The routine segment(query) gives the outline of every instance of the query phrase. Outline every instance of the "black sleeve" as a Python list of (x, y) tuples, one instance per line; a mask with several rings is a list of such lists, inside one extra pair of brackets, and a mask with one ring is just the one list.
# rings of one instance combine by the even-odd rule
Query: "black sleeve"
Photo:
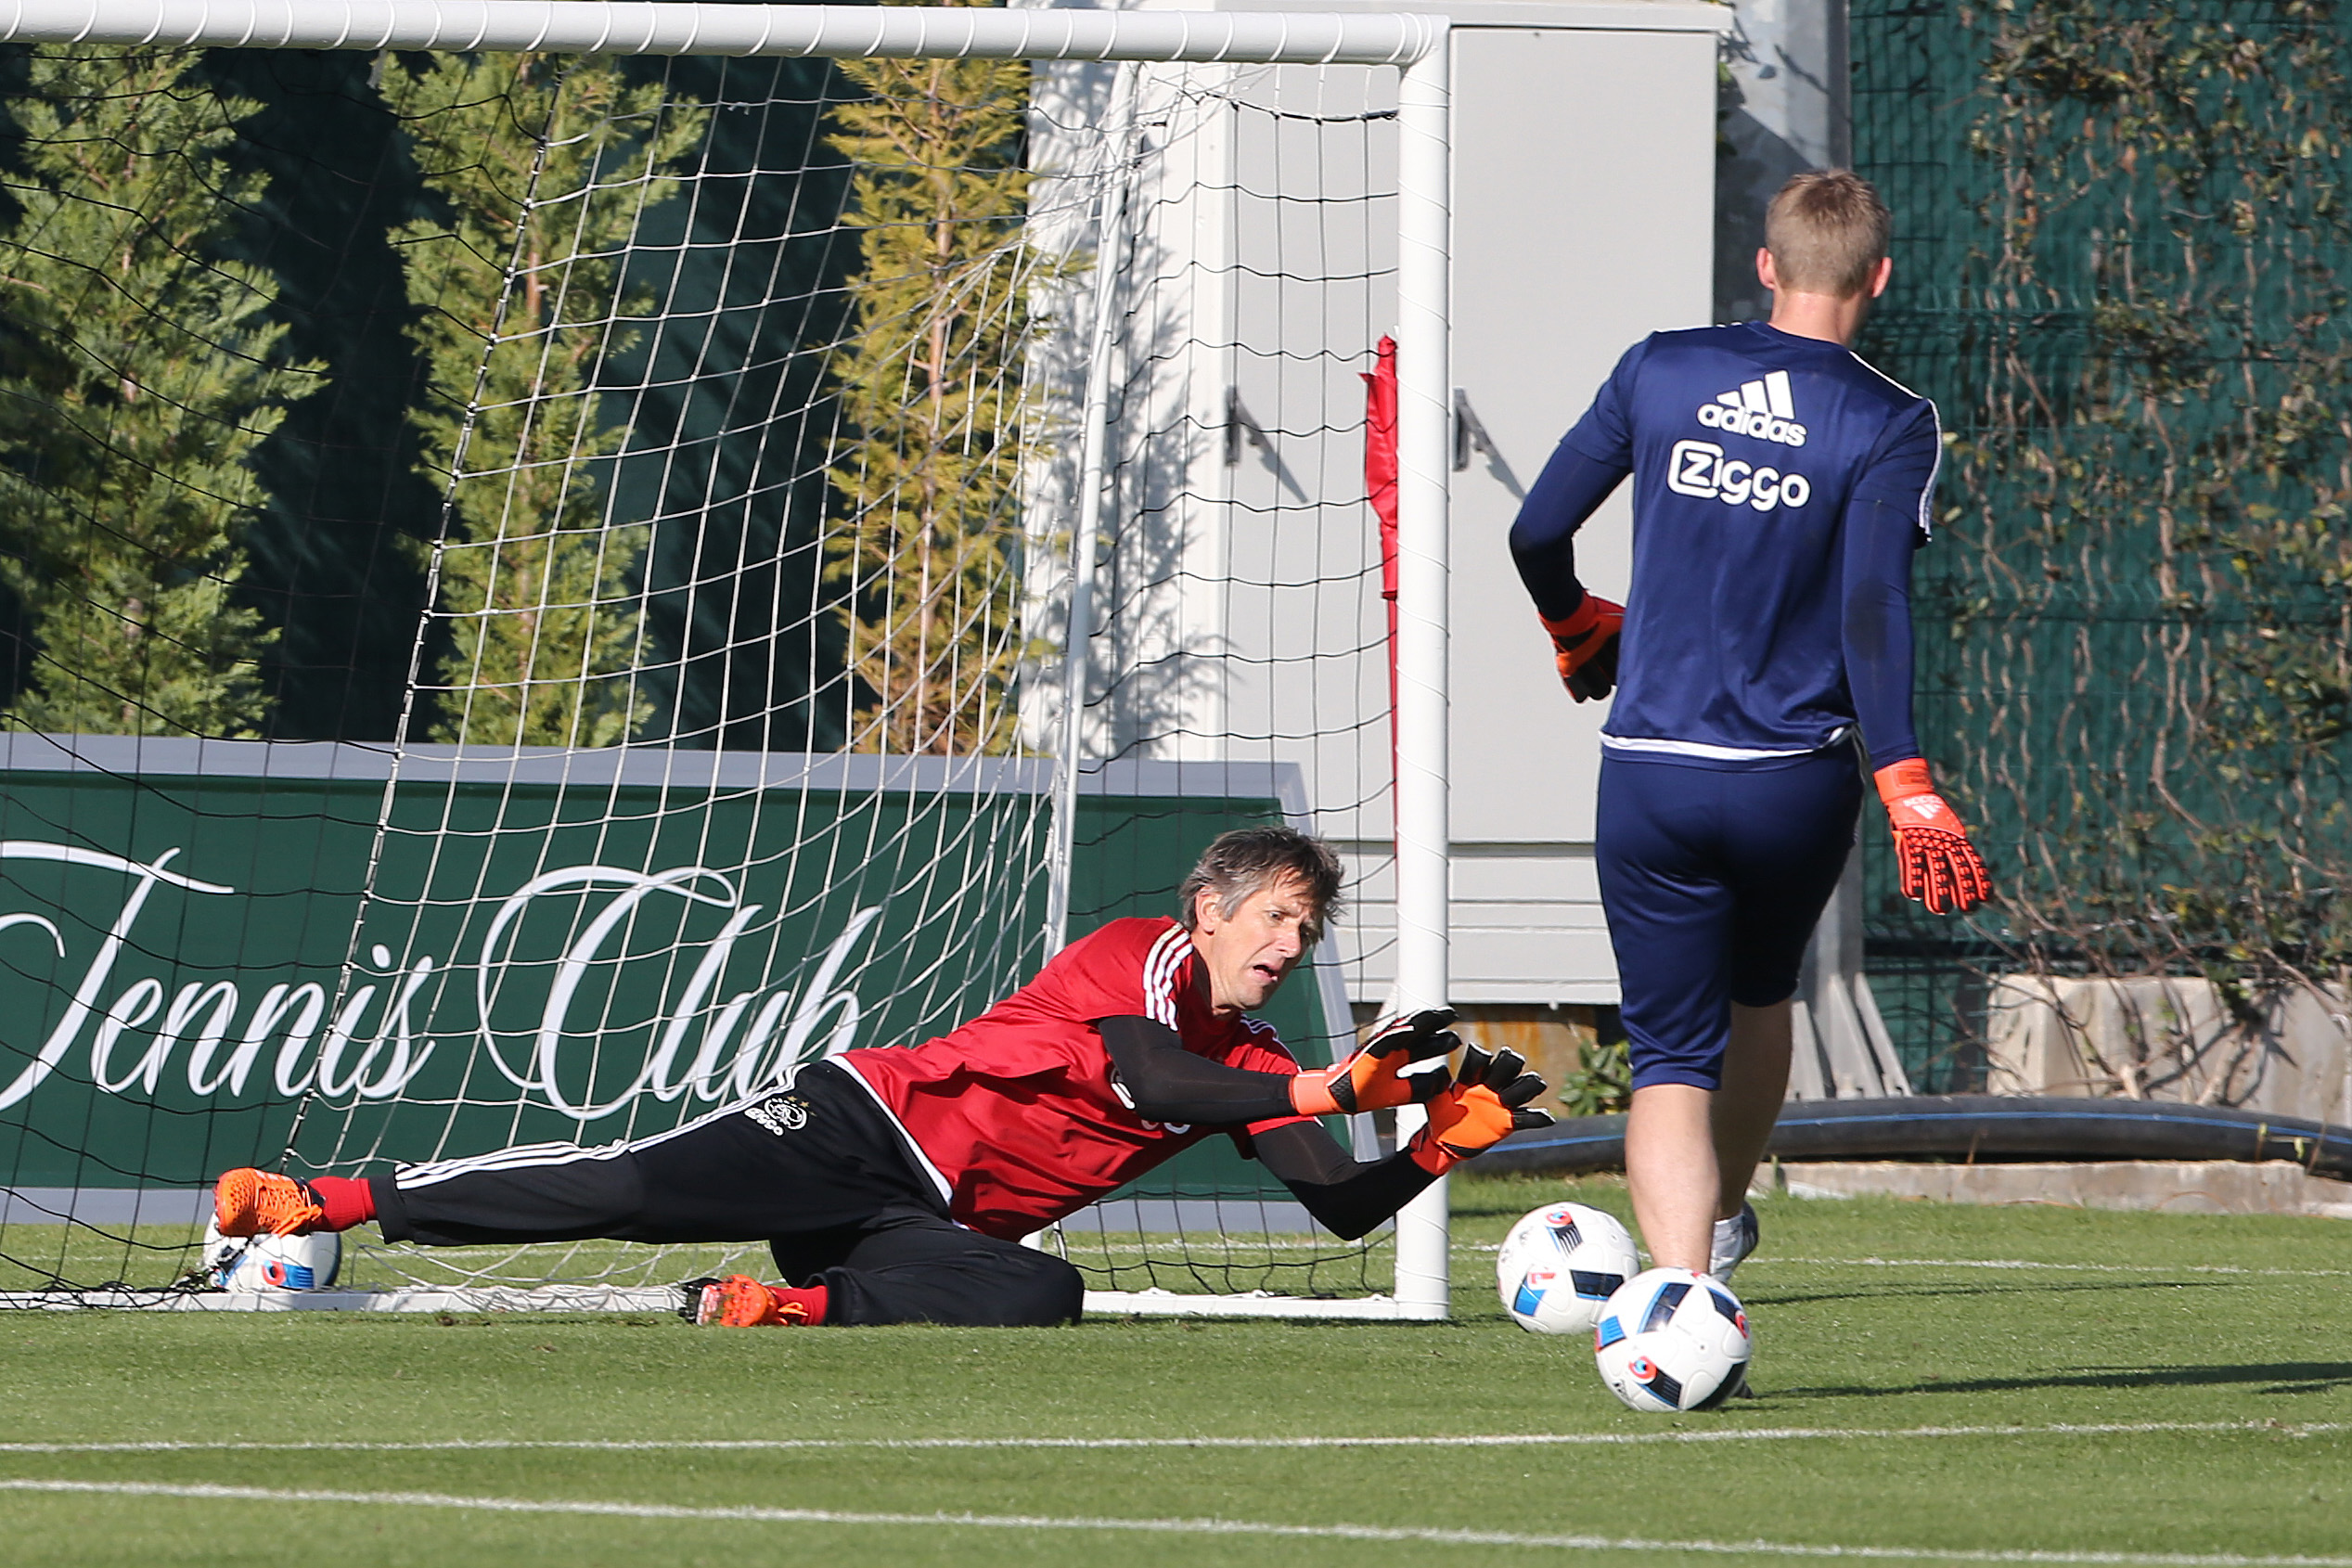
[(1574, 572), (1574, 533), (1630, 471), (1591, 457), (1563, 439), (1537, 480), (1510, 528), (1510, 544), (1518, 572), (1542, 616), (1556, 620), (1574, 612), (1586, 594)]
[(1369, 1164), (1353, 1160), (1318, 1123), (1303, 1122), (1266, 1130), (1252, 1137), (1253, 1152), (1293, 1194), (1317, 1222), (1340, 1237), (1352, 1240), (1369, 1232), (1428, 1186), (1435, 1178), (1404, 1152)]
[(1113, 1083), (1131, 1108), (1151, 1121), (1216, 1126), (1266, 1120), (1293, 1113), (1289, 1075), (1230, 1067), (1186, 1051), (1174, 1029), (1146, 1017), (1125, 1015), (1101, 1019), (1096, 1024), (1113, 1068)]

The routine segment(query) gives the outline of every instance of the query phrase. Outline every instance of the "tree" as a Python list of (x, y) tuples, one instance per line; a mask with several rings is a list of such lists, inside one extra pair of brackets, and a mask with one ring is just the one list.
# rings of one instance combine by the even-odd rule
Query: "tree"
[(483, 744), (604, 746), (622, 742), (651, 709), (636, 688), (643, 605), (633, 574), (651, 532), (646, 524), (608, 522), (598, 503), (598, 460), (619, 451), (626, 433), (605, 418), (596, 382), (598, 367), (634, 341), (626, 321), (653, 308), (646, 291), (627, 288), (626, 246), (645, 210), (675, 197), (682, 179), (670, 169), (700, 138), (707, 109), (666, 101), (658, 83), (630, 86), (611, 61), (532, 54), (392, 56), (382, 84), (387, 101), (407, 123), (427, 188), (447, 212), (396, 230), (431, 387), (412, 415), (449, 500), (438, 566), (438, 611), (454, 633), (434, 681), (443, 695), (430, 731), (437, 739)]
[(198, 80), (198, 51), (39, 47), (30, 55), (28, 92), (11, 106), (23, 142), (8, 188), (19, 209), (0, 243), (0, 574), (19, 598), (41, 651), (7, 720), (15, 727), (68, 732), (250, 736), (264, 713), (256, 662), (276, 635), (233, 596), (245, 559), (240, 540), (260, 499), (251, 460), (315, 368), (277, 363), (285, 327), (270, 319), (274, 282), (263, 269), (223, 259), (219, 245), (233, 218), (260, 196), (262, 176), (233, 172), (227, 154), (254, 103), (216, 95)]
[(844, 60), (842, 71), (870, 96), (837, 108), (830, 145), (854, 166), (847, 225), (860, 231), (860, 263), (851, 280), (854, 334), (835, 360), (842, 420), (851, 432), (838, 443), (829, 475), (846, 517), (828, 536), (828, 577), (844, 589), (851, 672), (864, 690), (853, 727), (854, 748), (913, 753), (1003, 751), (1014, 742), (1010, 686), (1018, 658), (1019, 472), (1023, 361), (1038, 328), (1028, 300), (1041, 263), (1022, 239), (1028, 186), (1022, 138), (1030, 69), (1022, 61), (973, 60)]

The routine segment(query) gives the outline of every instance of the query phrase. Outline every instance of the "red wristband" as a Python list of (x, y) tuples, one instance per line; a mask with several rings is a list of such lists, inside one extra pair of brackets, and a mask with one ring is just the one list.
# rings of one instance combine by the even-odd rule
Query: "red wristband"
[(1289, 1098), (1293, 1111), (1302, 1115), (1319, 1116), (1340, 1113), (1342, 1109), (1331, 1093), (1326, 1074), (1318, 1073), (1300, 1073), (1292, 1078), (1289, 1087)]
[(1890, 765), (1875, 771), (1873, 779), (1883, 803), (1890, 806), (1897, 801), (1912, 796), (1935, 793), (1924, 758), (1911, 758)]

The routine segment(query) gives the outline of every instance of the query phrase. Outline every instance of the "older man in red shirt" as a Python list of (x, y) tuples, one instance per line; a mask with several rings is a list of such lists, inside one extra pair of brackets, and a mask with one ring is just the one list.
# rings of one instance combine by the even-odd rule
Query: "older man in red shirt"
[[(786, 1283), (769, 1286), (747, 1276), (696, 1283), (688, 1309), (697, 1321), (734, 1326), (841, 1323), (1045, 1324), (1075, 1320), (1085, 1294), (1076, 1268), (1020, 1240), (1117, 1189), (1202, 1138), (1221, 1132), (1280, 1179), (1319, 1222), (1344, 1238), (1364, 1235), (1454, 1164), (1549, 1116), (1525, 1106), (1544, 1086), (1515, 1054), (1466, 1050), (1460, 1073), (1398, 1071), (1458, 1048), (1449, 1009), (1433, 1009), (1379, 1029), (1362, 1048), (1330, 1068), (1302, 1070), (1266, 1022), (1253, 1017), (1304, 958), (1338, 896), (1341, 868), (1327, 845), (1285, 828), (1228, 832), (1212, 844), (1179, 889), (1180, 918), (1117, 919), (1061, 950), (1030, 983), (952, 1033), (914, 1047), (856, 1049), (801, 1067), (784, 1086), (661, 1136), (598, 1148), (546, 1144), (413, 1165), (377, 1177), (298, 1179), (244, 1168), (225, 1174), (216, 1187), (216, 1221), (223, 1235), (289, 1234), (378, 1220), (387, 1239), (433, 1246), (604, 1238), (648, 1242), (768, 1241)], [(1420, 1102), (1428, 1124), (1391, 1159), (1356, 1162), (1313, 1119)]]

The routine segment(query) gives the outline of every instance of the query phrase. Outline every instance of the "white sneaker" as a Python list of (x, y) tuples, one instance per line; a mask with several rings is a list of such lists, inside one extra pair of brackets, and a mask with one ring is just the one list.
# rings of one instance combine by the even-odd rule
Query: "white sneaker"
[(1735, 1217), (1715, 1221), (1711, 1241), (1709, 1273), (1716, 1280), (1728, 1283), (1739, 1264), (1754, 1252), (1760, 1239), (1759, 1222), (1752, 1206), (1743, 1202), (1741, 1212)]

